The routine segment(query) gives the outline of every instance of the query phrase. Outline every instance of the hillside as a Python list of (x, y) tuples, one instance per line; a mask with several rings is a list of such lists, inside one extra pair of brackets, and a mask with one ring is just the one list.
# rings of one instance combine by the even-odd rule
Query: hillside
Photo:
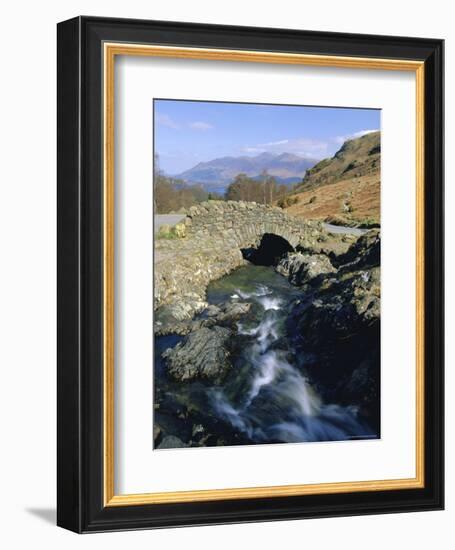
[(294, 183), (301, 180), (307, 169), (316, 163), (318, 159), (311, 159), (288, 153), (277, 154), (263, 153), (253, 157), (246, 156), (236, 157), (223, 157), (200, 163), (176, 176), (178, 178), (190, 183), (201, 183), (207, 191), (223, 192), (227, 186), (239, 173), (243, 173), (250, 177), (259, 177), (262, 171), (267, 170), (268, 174), (275, 177), (278, 183)]
[(331, 158), (322, 160), (306, 172), (304, 179), (288, 199), (286, 209), (290, 214), (315, 219), (323, 219), (330, 222), (345, 225), (376, 225), (380, 223), (380, 132), (373, 132), (356, 139), (346, 141), (337, 153)]

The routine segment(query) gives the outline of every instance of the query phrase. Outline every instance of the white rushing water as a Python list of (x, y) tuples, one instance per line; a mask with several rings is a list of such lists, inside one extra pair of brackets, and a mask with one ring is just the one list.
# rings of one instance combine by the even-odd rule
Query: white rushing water
[(324, 404), (304, 375), (289, 362), (289, 352), (280, 348), (280, 340), (283, 336), (283, 324), (288, 311), (283, 299), (277, 296), (266, 286), (260, 284), (255, 292), (245, 293), (238, 289), (230, 298), (254, 301), (262, 307), (262, 317), (256, 326), (246, 328), (239, 322), (238, 329), (239, 334), (250, 337), (249, 343), (242, 352), (242, 357), (248, 364), (251, 372), (247, 380), (248, 387), (241, 387), (242, 395), (235, 406), (221, 389), (212, 390), (212, 405), (219, 415), (256, 442), (268, 442), (272, 441), (293, 442), (335, 440), (342, 440), (368, 435), (368, 428), (358, 421), (355, 411), (341, 406)]

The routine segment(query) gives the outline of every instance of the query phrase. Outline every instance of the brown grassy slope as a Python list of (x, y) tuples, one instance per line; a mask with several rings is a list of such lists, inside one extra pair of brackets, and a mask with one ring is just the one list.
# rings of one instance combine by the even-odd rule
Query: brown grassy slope
[(301, 185), (292, 193), (290, 202), (294, 199), (296, 203), (285, 209), (291, 214), (307, 218), (322, 219), (349, 225), (365, 224), (370, 225), (380, 223), (380, 132), (374, 132), (353, 140), (346, 141), (332, 159), (324, 159), (307, 172)]

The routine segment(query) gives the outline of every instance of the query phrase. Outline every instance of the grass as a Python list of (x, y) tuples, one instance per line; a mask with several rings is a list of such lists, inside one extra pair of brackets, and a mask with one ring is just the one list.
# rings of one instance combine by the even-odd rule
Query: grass
[(162, 233), (158, 232), (156, 236), (156, 239), (161, 240), (172, 240), (179, 239), (179, 238), (176, 234), (171, 231), (171, 232), (166, 233)]

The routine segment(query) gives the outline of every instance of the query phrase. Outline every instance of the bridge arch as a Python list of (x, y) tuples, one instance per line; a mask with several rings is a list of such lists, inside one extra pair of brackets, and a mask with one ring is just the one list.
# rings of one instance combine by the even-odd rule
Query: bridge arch
[(286, 238), (275, 234), (266, 232), (261, 236), (258, 246), (245, 248), (241, 249), (243, 258), (248, 260), (254, 264), (267, 266), (272, 265), (277, 265), (280, 260), (287, 254), (294, 251), (294, 247), (289, 242)]

